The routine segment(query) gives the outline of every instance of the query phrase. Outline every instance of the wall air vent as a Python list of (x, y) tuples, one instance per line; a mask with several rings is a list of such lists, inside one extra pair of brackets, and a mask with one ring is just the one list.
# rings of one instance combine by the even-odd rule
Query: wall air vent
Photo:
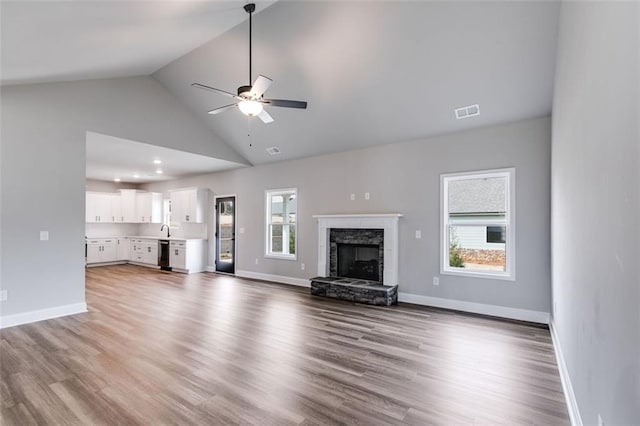
[(455, 114), (457, 119), (462, 119), (471, 117), (479, 115), (480, 113), (479, 104), (474, 104), (476, 105), (472, 105), (459, 108), (455, 109)]
[(279, 148), (274, 146), (274, 147), (267, 148), (266, 151), (271, 155), (277, 155), (281, 153), (280, 149)]

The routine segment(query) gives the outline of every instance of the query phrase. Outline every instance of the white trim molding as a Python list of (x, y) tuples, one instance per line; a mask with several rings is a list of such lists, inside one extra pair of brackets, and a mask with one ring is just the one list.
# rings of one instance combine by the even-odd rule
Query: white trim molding
[(236, 270), (235, 275), (238, 277), (279, 283), (310, 288), (310, 283), (309, 279), (305, 279), (285, 276), (269, 274), (261, 273), (250, 271), (240, 270)]
[(16, 314), (3, 316), (0, 317), (0, 329), (51, 319), (71, 315), (88, 312), (86, 303), (76, 303), (67, 305)]
[(561, 348), (560, 343), (553, 320), (550, 320), (549, 327), (551, 336), (562, 385), (571, 422), (572, 426), (582, 426), (583, 424), (580, 414), (579, 409), (569, 374)]
[(384, 265), (382, 281), (384, 285), (388, 285), (393, 286), (398, 284), (398, 254), (399, 236), (398, 223), (403, 214), (392, 213), (388, 214), (343, 214), (313, 215), (318, 221), (318, 263), (317, 270), (318, 276), (329, 276), (329, 265), (328, 261), (329, 255), (329, 229), (384, 229)]
[(494, 305), (451, 299), (440, 298), (406, 293), (398, 293), (398, 301), (408, 303), (454, 310), (504, 318), (543, 324), (549, 324), (550, 317), (548, 312), (537, 311)]

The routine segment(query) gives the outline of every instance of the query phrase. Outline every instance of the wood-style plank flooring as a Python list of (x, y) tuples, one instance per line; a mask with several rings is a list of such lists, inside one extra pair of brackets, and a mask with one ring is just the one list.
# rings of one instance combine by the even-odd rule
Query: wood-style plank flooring
[(373, 307), (309, 296), (308, 289), (260, 282), (207, 273), (188, 276), (127, 265), (87, 269), (88, 313), (1, 330), (1, 425), (62, 424), (253, 424), (262, 425), (313, 424), (457, 424), (569, 424), (568, 417), (549, 333), (546, 328), (406, 304), (390, 307)]

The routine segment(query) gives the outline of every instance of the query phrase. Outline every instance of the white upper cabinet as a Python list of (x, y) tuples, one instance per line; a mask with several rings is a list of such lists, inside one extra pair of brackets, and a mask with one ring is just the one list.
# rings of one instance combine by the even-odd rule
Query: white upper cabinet
[(162, 194), (156, 193), (138, 192), (136, 195), (136, 222), (145, 223), (162, 223)]
[(171, 221), (175, 223), (205, 223), (207, 218), (208, 196), (208, 190), (199, 188), (190, 188), (171, 191)]
[(124, 223), (124, 218), (122, 214), (122, 202), (120, 194), (111, 194), (111, 212), (114, 223)]
[(162, 193), (141, 192), (136, 190), (120, 190), (120, 194), (110, 193), (86, 192), (86, 222), (91, 223), (162, 223)]
[(112, 223), (114, 219), (112, 212), (112, 198), (113, 194), (107, 193), (103, 193), (87, 192), (86, 195), (86, 211), (85, 209), (86, 222), (99, 223)]
[(139, 221), (136, 212), (136, 195), (137, 191), (133, 189), (124, 189), (120, 190), (120, 194), (121, 212), (122, 222), (127, 223), (135, 223)]

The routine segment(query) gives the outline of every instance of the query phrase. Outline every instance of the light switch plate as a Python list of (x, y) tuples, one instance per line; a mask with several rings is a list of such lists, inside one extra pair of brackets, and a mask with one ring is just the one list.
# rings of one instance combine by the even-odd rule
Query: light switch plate
[(246, 233), (245, 232), (245, 228), (244, 227), (240, 227), (239, 229), (239, 233), (242, 234)]
[(370, 194), (369, 192), (365, 192), (364, 196), (365, 200), (369, 200), (370, 198)]
[(417, 239), (421, 239), (421, 230), (416, 230), (415, 233), (415, 238)]
[(433, 279), (433, 285), (435, 286), (439, 286), (439, 278), (438, 276), (434, 276)]
[(40, 231), (40, 240), (43, 241), (48, 241), (49, 239), (49, 232), (47, 231)]
[(350, 197), (351, 201), (354, 201), (355, 199), (355, 193), (351, 193)]
[(1, 290), (0, 293), (0, 301), (6, 301), (8, 297), (8, 291), (6, 290)]

